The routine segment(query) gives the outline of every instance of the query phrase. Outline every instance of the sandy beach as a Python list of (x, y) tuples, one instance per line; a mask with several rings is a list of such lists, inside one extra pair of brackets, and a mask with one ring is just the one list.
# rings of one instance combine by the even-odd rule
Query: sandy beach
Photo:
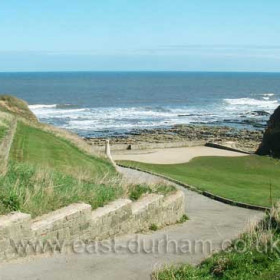
[(189, 162), (191, 160), (196, 157), (207, 156), (215, 156), (234, 157), (247, 156), (246, 154), (219, 149), (209, 147), (201, 146), (194, 147), (170, 148), (161, 149), (145, 150), (118, 151), (113, 151), (112, 154), (114, 160), (128, 160), (156, 164), (176, 164)]

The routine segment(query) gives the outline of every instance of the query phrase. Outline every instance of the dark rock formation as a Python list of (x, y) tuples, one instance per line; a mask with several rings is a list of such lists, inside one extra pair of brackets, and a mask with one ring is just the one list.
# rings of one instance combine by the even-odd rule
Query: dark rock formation
[(263, 111), (255, 111), (251, 112), (251, 115), (256, 116), (268, 116), (271, 114), (269, 112)]
[(261, 144), (256, 153), (259, 155), (269, 155), (271, 156), (280, 158), (280, 105), (271, 116), (269, 121), (268, 122), (267, 128), (264, 134), (263, 140)]

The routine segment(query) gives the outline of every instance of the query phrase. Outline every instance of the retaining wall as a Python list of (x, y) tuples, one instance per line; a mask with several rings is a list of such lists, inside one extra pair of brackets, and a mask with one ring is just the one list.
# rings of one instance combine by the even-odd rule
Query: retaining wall
[[(83, 203), (74, 204), (55, 211), (32, 220), (30, 215), (18, 212), (3, 216), (0, 216), (0, 261), (4, 261), (17, 258), (40, 253), (40, 247), (34, 247), (34, 244), (56, 244), (57, 241), (69, 244), (77, 240), (89, 241), (94, 240), (100, 240), (123, 234), (132, 233), (148, 230), (150, 226), (154, 224), (160, 227), (167, 225), (176, 223), (182, 216), (185, 212), (184, 193), (180, 191), (177, 191), (167, 196), (155, 194), (149, 194), (134, 202), (128, 199), (119, 199), (105, 206), (92, 211), (91, 206)], [(61, 250), (61, 248), (57, 248), (54, 250)], [(24, 245), (19, 247), (18, 244)]]
[[(111, 144), (110, 146), (112, 151), (134, 150), (158, 149), (165, 148), (172, 148), (187, 147), (200, 146), (204, 146), (207, 142), (202, 140), (200, 141), (191, 141), (171, 142), (155, 143), (145, 142), (139, 143), (125, 144)], [(93, 144), (92, 147), (97, 151), (104, 152), (104, 144), (102, 145)]]
[(224, 150), (236, 152), (251, 155), (249, 154), (253, 154), (255, 153), (245, 151), (231, 147), (226, 146), (221, 144), (209, 142), (208, 142), (204, 145), (207, 147), (215, 148)]

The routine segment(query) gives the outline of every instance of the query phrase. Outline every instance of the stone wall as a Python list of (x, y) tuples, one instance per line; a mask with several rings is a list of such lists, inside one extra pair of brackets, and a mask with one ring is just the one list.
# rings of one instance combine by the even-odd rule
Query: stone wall
[[(128, 199), (121, 199), (114, 201), (107, 205), (92, 211), (91, 206), (83, 203), (74, 204), (55, 211), (32, 220), (30, 215), (17, 212), (4, 216), (0, 216), (0, 261), (8, 260), (39, 253), (38, 247), (34, 248), (34, 244), (53, 244), (58, 241), (61, 243), (69, 244), (78, 240), (88, 241), (97, 240), (101, 240), (120, 235), (148, 230), (153, 224), (159, 227), (176, 223), (182, 216), (185, 212), (184, 193), (180, 191), (165, 196), (156, 194), (149, 194), (134, 202)], [(54, 249), (61, 250), (61, 247)], [(24, 246), (17, 246), (20, 244)]]
[[(200, 141), (187, 141), (173, 142), (153, 143), (145, 142), (143, 141), (140, 145), (139, 143), (135, 144), (110, 144), (111, 150), (113, 152), (128, 150), (138, 150), (157, 149), (172, 148), (187, 147), (200, 146), (204, 146), (207, 142), (202, 140)], [(93, 145), (91, 146), (95, 148), (93, 149), (100, 152), (104, 152), (104, 141), (103, 145)]]

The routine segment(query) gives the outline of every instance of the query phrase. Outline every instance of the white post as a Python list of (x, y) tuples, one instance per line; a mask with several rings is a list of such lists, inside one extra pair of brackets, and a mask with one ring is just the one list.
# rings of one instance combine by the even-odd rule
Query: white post
[(117, 166), (113, 159), (111, 155), (110, 144), (109, 139), (106, 140), (105, 149), (105, 153), (107, 157), (116, 169), (117, 169)]

